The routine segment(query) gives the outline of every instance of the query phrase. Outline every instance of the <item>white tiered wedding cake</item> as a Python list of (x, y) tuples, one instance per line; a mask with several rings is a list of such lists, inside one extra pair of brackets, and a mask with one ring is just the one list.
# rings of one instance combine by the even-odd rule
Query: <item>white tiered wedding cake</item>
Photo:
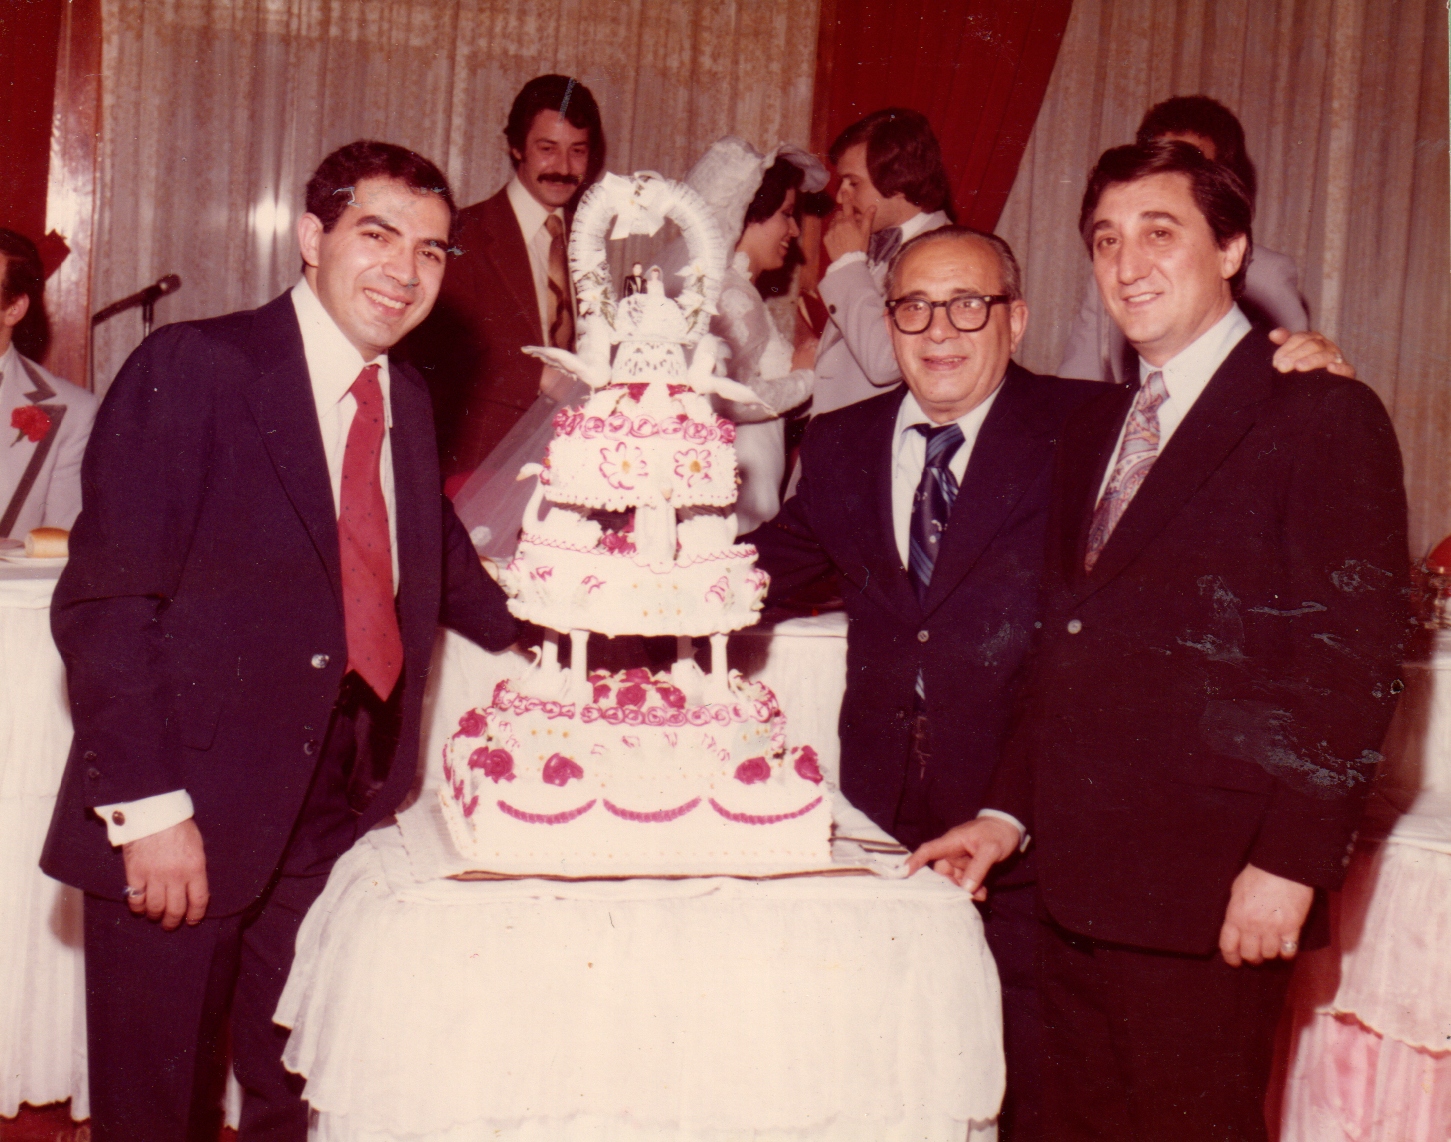
[[(627, 178), (608, 173), (582, 198), (568, 251), (579, 305), (579, 356), (548, 348), (529, 351), (587, 382), (594, 391), (581, 407), (560, 409), (546, 458), (527, 509), (517, 554), (501, 575), (514, 614), (547, 628), (539, 657), (523, 676), (500, 682), (487, 704), (466, 714), (446, 746), (441, 800), (458, 848), (488, 871), (583, 876), (785, 872), (829, 866), (830, 809), (813, 749), (787, 746), (784, 718), (770, 689), (725, 667), (726, 633), (756, 623), (767, 583), (751, 546), (736, 544), (734, 424), (713, 412), (708, 393), (754, 402), (749, 390), (713, 373), (718, 343), (707, 331), (728, 253), (705, 205), (690, 188), (647, 172)], [(654, 234), (667, 216), (678, 224), (691, 256), (678, 299), (667, 298), (656, 269), (645, 291), (616, 302), (606, 258), (605, 235)], [(590, 631), (611, 635), (676, 635), (678, 658), (669, 672), (588, 670), (586, 642)], [(696, 666), (692, 637), (709, 635), (711, 673)], [(559, 664), (559, 632), (569, 632), (570, 667)]]

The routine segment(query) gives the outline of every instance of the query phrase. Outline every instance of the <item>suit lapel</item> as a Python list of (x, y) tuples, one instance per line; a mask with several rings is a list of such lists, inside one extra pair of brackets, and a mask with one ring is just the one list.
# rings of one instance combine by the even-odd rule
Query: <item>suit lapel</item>
[(507, 187), (485, 203), (489, 209), (481, 215), (479, 252), (492, 266), (531, 325), (540, 330), (538, 344), (544, 344), (538, 301), (533, 289), (534, 277), (527, 246), (507, 194)]
[[(18, 362), (31, 388), (22, 395), (29, 405), (44, 413), (48, 422), (45, 433), (38, 441), (12, 440), (9, 457), (13, 466), (20, 457), (28, 451), (28, 456), (10, 499), (0, 516), (0, 538), (9, 536), (19, 516), (58, 435), (67, 409), (63, 403), (45, 403), (58, 395), (40, 372), (16, 351), (12, 358)], [(17, 391), (25, 386), (19, 377), (9, 379)], [(12, 412), (25, 406), (17, 400), (11, 407)], [(8, 416), (4, 428), (9, 429)]]
[[(1082, 597), (1089, 596), (1122, 572), (1177, 514), (1256, 423), (1257, 405), (1269, 395), (1272, 348), (1261, 334), (1253, 331), (1245, 336), (1218, 369), (1167, 444), (1109, 538), (1092, 572), (1083, 579)], [(1082, 549), (1088, 525), (1084, 522), (1077, 551), (1078, 567), (1082, 568)]]
[(1018, 374), (1018, 366), (1012, 364), (975, 442), (931, 578), (923, 610), (928, 615), (942, 603), (971, 570), (1052, 456), (1053, 439), (1033, 422), (1029, 388)]
[(899, 615), (904, 622), (917, 623), (922, 613), (907, 571), (902, 568), (895, 537), (892, 503), (893, 435), (898, 411), (906, 389), (901, 385), (894, 400), (882, 399), (877, 405), (879, 413), (860, 443), (861, 463), (848, 465), (844, 472), (852, 477), (830, 491), (842, 534), (850, 537), (854, 558), (848, 555), (841, 563), (850, 573), (852, 565), (862, 568), (860, 586), (863, 592), (876, 595), (882, 604)]
[(257, 312), (252, 351), (259, 372), (243, 390), (279, 480), (304, 524), (324, 564), (335, 593), (340, 593), (341, 576), (336, 510), (299, 327), (289, 294), (284, 294)]

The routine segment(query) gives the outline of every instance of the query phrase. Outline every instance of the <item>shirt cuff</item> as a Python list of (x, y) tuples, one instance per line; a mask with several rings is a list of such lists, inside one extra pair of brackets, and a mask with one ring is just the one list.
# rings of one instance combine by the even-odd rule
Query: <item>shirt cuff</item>
[(109, 843), (114, 847), (150, 836), (194, 816), (194, 806), (185, 788), (124, 803), (118, 803), (95, 807), (94, 811), (106, 824)]
[(828, 276), (841, 267), (859, 262), (865, 263), (867, 259), (866, 253), (862, 251), (849, 251), (841, 255), (829, 264), (823, 276)]
[(1025, 851), (1030, 841), (1030, 836), (1021, 822), (1014, 816), (1004, 811), (990, 808), (984, 808), (979, 811), (978, 818), (988, 817), (1001, 820), (1015, 827), (1018, 831), (1021, 837), (1018, 847), (1019, 852)]

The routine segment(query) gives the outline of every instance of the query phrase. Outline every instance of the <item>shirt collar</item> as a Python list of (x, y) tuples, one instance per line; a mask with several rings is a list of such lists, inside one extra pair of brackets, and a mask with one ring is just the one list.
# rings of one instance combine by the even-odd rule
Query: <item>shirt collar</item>
[(1237, 344), (1251, 329), (1250, 323), (1236, 303), (1232, 304), (1227, 313), (1197, 339), (1162, 366), (1154, 366), (1140, 358), (1139, 376), (1141, 383), (1154, 371), (1161, 370), (1171, 398), (1193, 400), (1204, 388)]
[(507, 195), (526, 241), (531, 238), (544, 226), (546, 218), (553, 213), (563, 219), (563, 210), (559, 208), (550, 209), (538, 202), (523, 185), (516, 173), (507, 185)]
[(383, 354), (367, 363), (327, 312), (304, 276), (294, 287), (291, 294), (301, 333), (304, 351), (315, 402), (320, 416), (333, 407), (346, 395), (366, 364), (378, 364), (380, 386), (388, 409), (389, 379), (388, 356)]
[[(905, 393), (898, 412), (894, 433), (894, 454), (909, 429), (916, 424), (933, 424), (917, 402), (909, 388)], [(956, 420), (966, 441), (974, 440), (990, 410), (995, 399), (1002, 386), (1000, 384), (985, 400)]]
[(920, 211), (900, 225), (901, 241), (904, 243), (917, 235), (945, 224), (947, 220), (944, 212), (939, 211), (933, 212)]
[(14, 378), (20, 370), (19, 355), (12, 341), (4, 353), (0, 353), (0, 379), (7, 378)]

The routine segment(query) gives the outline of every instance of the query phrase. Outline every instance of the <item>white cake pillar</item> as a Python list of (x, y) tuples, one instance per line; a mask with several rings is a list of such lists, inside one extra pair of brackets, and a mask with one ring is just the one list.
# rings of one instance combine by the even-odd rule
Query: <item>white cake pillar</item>
[(587, 684), (587, 647), (590, 631), (583, 629), (571, 629), (570, 634), (571, 658), (571, 675), (574, 681), (582, 685)]
[(541, 669), (552, 671), (559, 670), (558, 648), (559, 640), (559, 633), (551, 629), (545, 629), (543, 641), (541, 648)]
[(715, 633), (710, 636), (711, 655), (709, 676), (707, 686), (712, 701), (728, 702), (730, 698), (728, 683), (727, 648), (728, 636), (723, 633)]

